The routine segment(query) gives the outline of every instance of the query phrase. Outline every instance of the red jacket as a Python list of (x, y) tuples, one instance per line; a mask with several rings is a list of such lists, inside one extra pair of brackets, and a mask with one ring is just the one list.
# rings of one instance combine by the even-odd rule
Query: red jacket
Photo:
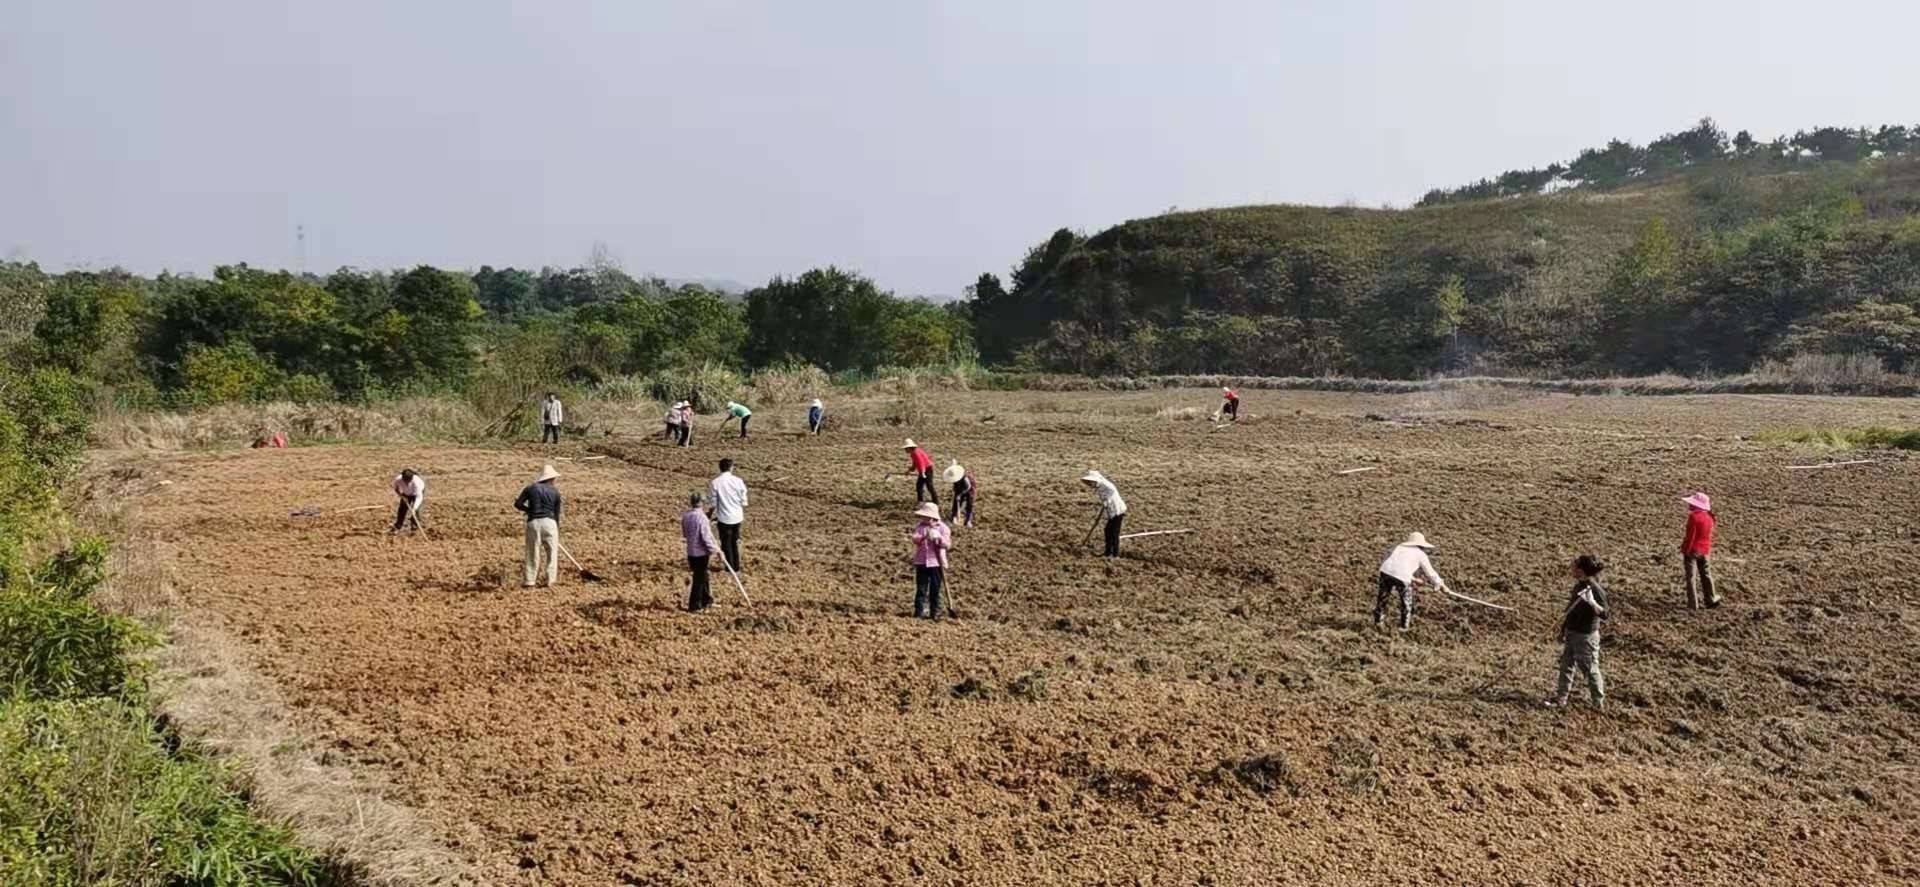
[(1710, 554), (1715, 521), (1711, 512), (1694, 508), (1688, 517), (1682, 549), (1684, 554), (1705, 556)]
[(916, 447), (909, 452), (912, 468), (915, 473), (922, 473), (932, 469), (933, 463), (930, 457), (922, 448)]

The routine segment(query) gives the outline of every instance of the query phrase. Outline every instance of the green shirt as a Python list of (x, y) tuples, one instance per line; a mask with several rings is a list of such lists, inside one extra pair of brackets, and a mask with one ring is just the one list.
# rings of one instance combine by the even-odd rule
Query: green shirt
[(729, 401), (727, 405), (728, 411), (730, 416), (740, 418), (748, 417), (752, 415), (751, 410), (744, 405), (736, 402)]

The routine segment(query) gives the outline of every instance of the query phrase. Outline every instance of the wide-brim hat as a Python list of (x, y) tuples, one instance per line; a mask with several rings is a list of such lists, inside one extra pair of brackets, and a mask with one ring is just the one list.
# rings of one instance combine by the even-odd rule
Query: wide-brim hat
[(817, 408), (822, 407), (822, 402), (819, 398), (815, 398), (810, 401), (810, 406)]
[(903, 449), (914, 449), (918, 446), (914, 440), (908, 437), (904, 442), (902, 446)]
[(672, 408), (677, 409), (684, 408), (690, 406), (690, 402), (683, 400), (674, 403)]
[(1227, 386), (1223, 386), (1221, 390), (1226, 394), (1232, 394), (1232, 389)]
[(559, 472), (550, 464), (544, 466), (535, 480), (535, 484), (556, 479), (560, 477)]
[(1104, 475), (1097, 470), (1090, 469), (1083, 475), (1079, 478), (1082, 482), (1091, 483), (1096, 483), (1105, 480)]
[(943, 471), (943, 478), (946, 483), (955, 483), (962, 479), (965, 475), (965, 469), (956, 461), (952, 461), (948, 467)]
[(939, 506), (930, 502), (921, 503), (912, 514), (916, 517), (938, 519), (940, 516)]
[(1690, 495), (1681, 499), (1684, 503), (1692, 507), (1707, 511), (1711, 511), (1711, 498), (1703, 492), (1695, 492)]
[(1422, 532), (1411, 532), (1403, 544), (1420, 548), (1424, 550), (1432, 550), (1435, 546), (1428, 542), (1428, 541)]

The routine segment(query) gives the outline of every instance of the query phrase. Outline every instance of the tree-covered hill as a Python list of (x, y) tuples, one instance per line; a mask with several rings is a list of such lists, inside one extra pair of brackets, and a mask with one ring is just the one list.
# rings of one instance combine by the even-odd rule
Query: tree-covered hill
[(1006, 280), (983, 274), (973, 288), (976, 336), (986, 360), (1089, 373), (1214, 372), (1278, 375), (1343, 373), (1398, 376), (1467, 369), (1579, 373), (1743, 370), (1760, 359), (1800, 352), (1874, 352), (1898, 370), (1920, 342), (1920, 158), (1905, 128), (1830, 132), (1756, 145), (1749, 136), (1733, 141), (1707, 122), (1643, 148), (1615, 140), (1607, 149), (1618, 162), (1603, 168), (1585, 152), (1573, 163), (1498, 178), (1509, 185), (1434, 193), (1412, 210), (1255, 206), (1167, 214), (1126, 222), (1088, 237), (1063, 229), (1029, 252)]

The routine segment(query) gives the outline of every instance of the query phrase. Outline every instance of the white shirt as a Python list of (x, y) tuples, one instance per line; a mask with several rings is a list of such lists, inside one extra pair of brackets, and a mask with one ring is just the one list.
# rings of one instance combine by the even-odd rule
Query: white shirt
[(1095, 492), (1100, 501), (1104, 515), (1108, 518), (1124, 515), (1127, 511), (1127, 506), (1112, 482), (1103, 478), (1093, 481)]
[(392, 485), (396, 494), (401, 496), (420, 497), (423, 503), (424, 493), (426, 489), (426, 484), (423, 475), (415, 474), (410, 482), (406, 481), (400, 476), (396, 474)]
[(1402, 544), (1393, 549), (1380, 567), (1380, 572), (1404, 583), (1411, 584), (1416, 571), (1424, 574), (1435, 587), (1444, 587), (1445, 583), (1433, 567), (1425, 550), (1415, 545)]
[(744, 508), (748, 503), (748, 492), (746, 484), (731, 472), (727, 470), (711, 480), (709, 493), (713, 504), (713, 515), (716, 522), (731, 525), (742, 524), (744, 517)]
[(542, 418), (543, 424), (552, 425), (562, 424), (564, 415), (563, 407), (558, 399), (550, 399), (542, 403)]

